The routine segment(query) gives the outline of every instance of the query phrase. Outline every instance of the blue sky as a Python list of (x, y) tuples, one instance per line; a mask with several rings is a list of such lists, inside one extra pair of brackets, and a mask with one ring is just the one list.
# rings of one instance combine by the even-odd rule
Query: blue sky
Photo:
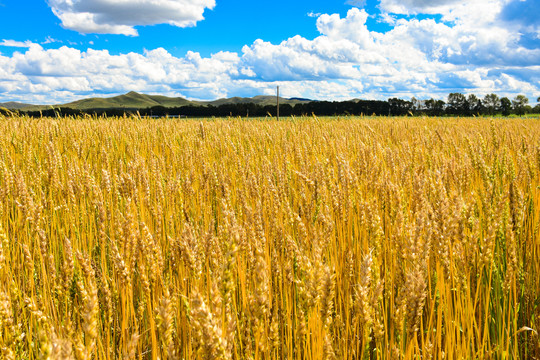
[[(163, 47), (176, 56), (183, 56), (189, 51), (195, 51), (206, 57), (220, 51), (241, 51), (242, 47), (259, 39), (276, 43), (299, 34), (309, 39), (318, 37), (315, 14), (336, 13), (345, 16), (352, 5), (340, 1), (332, 2), (318, 0), (309, 2), (299, 1), (250, 2), (246, 1), (218, 1), (212, 10), (205, 9), (204, 21), (200, 21), (196, 26), (183, 28), (163, 24), (159, 25), (137, 27), (138, 36), (132, 36), (101, 34), (86, 34), (63, 28), (61, 21), (53, 13), (46, 1), (38, 0), (0, 0), (2, 15), (2, 25), (0, 32), (2, 39), (28, 40), (42, 44), (49, 39), (59, 40), (63, 43), (84, 51), (89, 47), (109, 50), (111, 54), (116, 54)], [(370, 27), (379, 31), (385, 31), (389, 29), (388, 25), (369, 18)], [(366, 3), (366, 8), (372, 14), (380, 13), (376, 6), (376, 2)], [(18, 49), (5, 47), (1, 53), (9, 54)], [(21, 26), (22, 22), (30, 26)], [(53, 44), (46, 48), (55, 48)]]
[(62, 103), (90, 96), (108, 96), (134, 91), (199, 99), (270, 94), (279, 84), (285, 96), (335, 100), (355, 98), (384, 99), (391, 97), (444, 98), (450, 92), (474, 93), (481, 96), (492, 92), (512, 97), (523, 92), (535, 103), (540, 93), (540, 19), (540, 0), (478, 0), (474, 2), (450, 0), (285, 1), (261, 2), (206, 0), (27, 0), (0, 0), (0, 101), (18, 101), (38, 103)]

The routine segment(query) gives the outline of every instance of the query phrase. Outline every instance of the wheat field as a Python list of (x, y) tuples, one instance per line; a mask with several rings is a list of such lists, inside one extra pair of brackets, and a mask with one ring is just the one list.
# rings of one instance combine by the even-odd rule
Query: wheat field
[(506, 359), (539, 359), (540, 297), (540, 122), (536, 119), (439, 118), (357, 118), (229, 119), (184, 120), (131, 118), (92, 118), (38, 119), (12, 116), (0, 117), (0, 359)]

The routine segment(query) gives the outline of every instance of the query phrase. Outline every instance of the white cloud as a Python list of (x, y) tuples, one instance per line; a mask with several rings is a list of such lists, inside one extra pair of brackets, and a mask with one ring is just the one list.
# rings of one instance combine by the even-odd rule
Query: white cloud
[(9, 47), (25, 48), (29, 48), (35, 44), (30, 41), (24, 41), (24, 42), (12, 40), (7, 40), (5, 39), (0, 42), (0, 46)]
[(38, 102), (46, 97), (51, 102), (65, 102), (94, 93), (124, 93), (130, 90), (200, 99), (212, 99), (229, 96), (248, 96), (275, 92), (275, 85), (280, 85), (285, 96), (340, 100), (356, 97), (378, 99), (392, 97), (444, 97), (450, 92), (475, 93), (482, 96), (493, 91), (507, 97), (523, 92), (532, 98), (540, 92), (540, 49), (519, 46), (520, 34), (492, 22), (474, 26), (469, 21), (459, 21), (452, 25), (430, 19), (396, 19), (392, 29), (384, 33), (370, 31), (366, 25), (368, 14), (364, 9), (352, 8), (344, 18), (337, 15), (322, 15), (316, 20), (320, 36), (310, 40), (297, 35), (277, 44), (259, 40), (244, 47), (241, 53), (220, 52), (209, 57), (202, 57), (199, 53), (189, 52), (183, 57), (176, 57), (161, 48), (139, 54), (133, 53), (114, 55), (105, 50), (93, 50), (81, 51), (65, 46), (55, 49), (45, 49), (33, 44), (23, 53), (17, 52), (9, 57), (0, 55), (0, 100), (21, 100)]
[(362, 46), (368, 46), (371, 42), (371, 35), (367, 27), (366, 22), (368, 15), (366, 11), (353, 8), (348, 13), (346, 18), (341, 19), (338, 14), (329, 15), (325, 14), (320, 16), (317, 21), (317, 26), (318, 30), (323, 36), (327, 36), (329, 38), (348, 39)]
[(3, 101), (6, 97), (22, 99), (27, 96), (29, 102), (49, 94), (48, 102), (56, 103), (72, 100), (79, 94), (96, 93), (121, 93), (133, 90), (137, 91), (173, 94), (180, 96), (203, 97), (203, 93), (212, 98), (226, 88), (226, 83), (236, 71), (235, 64), (239, 62), (238, 54), (221, 52), (209, 58), (203, 58), (197, 53), (190, 52), (183, 58), (175, 57), (161, 48), (146, 52), (142, 54), (133, 53), (113, 55), (106, 50), (96, 50), (90, 49), (85, 52), (65, 46), (58, 49), (45, 49), (34, 46), (24, 53), (14, 53), (12, 57), (0, 56), (0, 88), (4, 88)]
[(414, 13), (418, 12), (427, 13), (434, 11), (441, 11), (435, 9), (440, 9), (451, 5), (455, 6), (463, 2), (459, 0), (401, 0), (381, 0), (379, 6), (381, 9), (390, 13), (403, 14), (407, 14)]
[(44, 41), (40, 43), (46, 45), (44, 44), (58, 43), (62, 43), (62, 41), (51, 37), (52, 36), (48, 36), (45, 41)]
[(63, 27), (83, 33), (95, 33), (118, 34), (133, 36), (138, 34), (134, 26), (143, 25), (168, 24), (179, 27), (189, 27), (204, 19), (203, 14), (206, 9), (214, 9), (216, 0), (139, 0), (135, 1), (127, 0), (49, 0), (49, 4), (53, 12), (62, 22)]
[[(421, 14), (441, 15), (444, 22), (449, 22), (468, 30), (475, 30), (504, 27), (509, 24), (501, 24), (501, 16), (506, 10), (509, 4), (516, 3), (530, 2), (533, 3), (538, 0), (476, 0), (472, 1), (466, 0), (380, 0), (379, 7), (383, 13), (382, 18), (386, 14), (414, 15)], [(512, 31), (517, 33), (515, 26)]]
[(472, 17), (479, 19), (492, 20), (494, 13), (498, 13), (504, 5), (511, 0), (477, 0), (473, 1), (465, 0), (380, 0), (379, 8), (385, 12), (397, 14), (416, 14), (420, 13), (429, 14), (441, 14), (448, 20), (464, 19)]

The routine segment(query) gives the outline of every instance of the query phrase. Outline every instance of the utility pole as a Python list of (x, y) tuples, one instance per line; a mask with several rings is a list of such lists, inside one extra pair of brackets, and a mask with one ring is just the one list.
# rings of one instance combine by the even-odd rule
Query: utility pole
[(279, 122), (279, 86), (277, 86), (277, 119)]

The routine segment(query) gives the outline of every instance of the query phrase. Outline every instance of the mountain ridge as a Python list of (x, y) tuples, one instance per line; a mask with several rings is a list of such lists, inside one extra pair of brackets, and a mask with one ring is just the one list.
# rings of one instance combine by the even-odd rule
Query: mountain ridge
[(11, 110), (20, 110), (31, 107), (35, 106), (35, 105), (18, 102), (10, 101), (11, 102), (0, 103), (0, 108), (5, 108)]
[[(132, 91), (125, 94), (111, 97), (91, 97), (63, 104), (51, 105), (36, 105), (17, 102), (12, 102), (0, 103), (0, 107), (2, 107), (12, 110), (36, 111), (54, 108), (69, 108), (77, 110), (100, 109), (116, 109), (123, 108), (133, 110), (149, 108), (157, 106), (161, 106), (171, 108), (191, 105), (194, 106), (218, 106), (228, 104), (246, 104), (251, 103), (261, 105), (274, 105), (277, 97), (269, 95), (260, 95), (252, 97), (237, 97), (225, 98), (209, 101), (194, 101), (179, 97), (169, 97), (161, 95), (148, 95)], [(280, 104), (287, 104), (294, 105), (298, 103), (305, 103), (313, 101), (308, 99), (300, 98), (293, 98), (289, 99), (280, 97)]]

